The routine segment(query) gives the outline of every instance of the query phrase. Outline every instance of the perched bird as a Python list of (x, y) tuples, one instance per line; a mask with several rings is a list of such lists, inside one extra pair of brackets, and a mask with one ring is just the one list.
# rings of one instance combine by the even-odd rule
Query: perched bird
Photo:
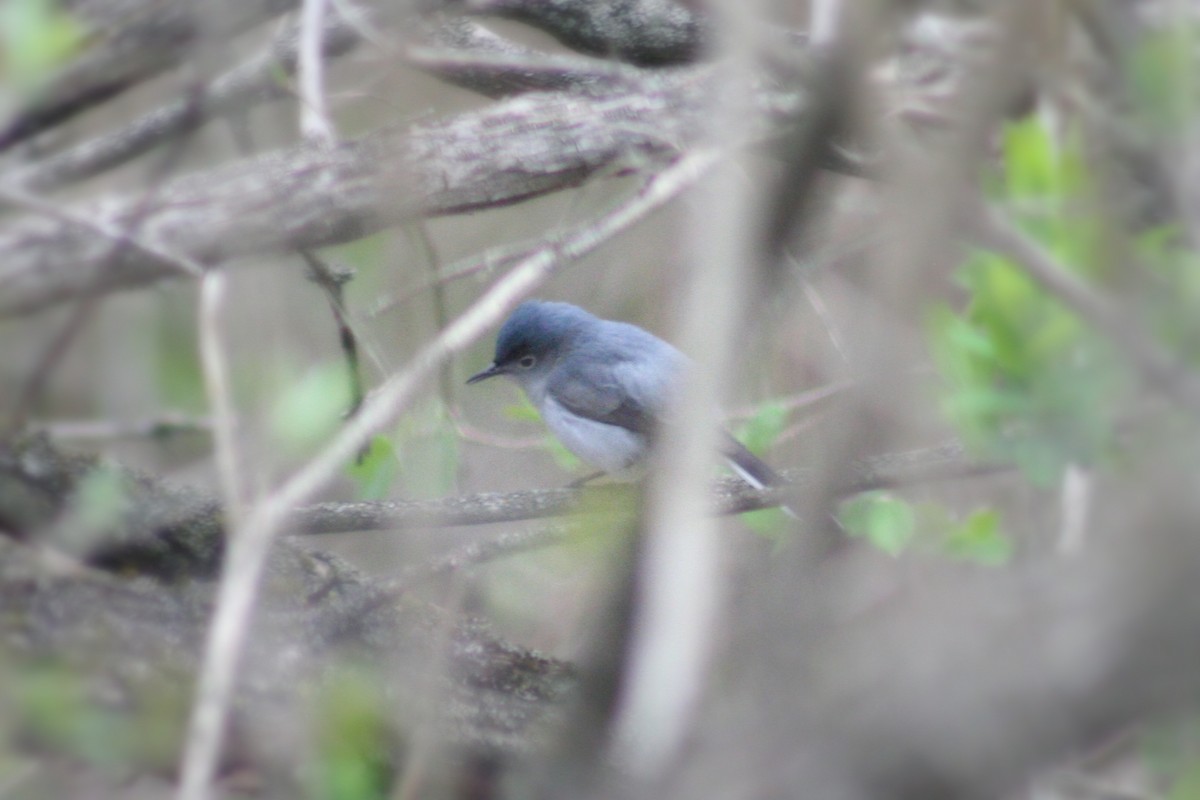
[[(520, 305), (502, 326), (497, 338), (493, 364), (468, 379), (468, 385), (502, 374), (517, 381), (556, 437), (581, 460), (607, 473), (619, 472), (645, 459), (661, 418), (667, 411), (688, 362), (685, 356), (670, 344), (632, 324), (601, 319), (569, 303), (530, 300)], [(722, 451), (732, 467), (751, 487), (762, 488), (785, 484), (781, 476), (727, 433), (722, 433)]]

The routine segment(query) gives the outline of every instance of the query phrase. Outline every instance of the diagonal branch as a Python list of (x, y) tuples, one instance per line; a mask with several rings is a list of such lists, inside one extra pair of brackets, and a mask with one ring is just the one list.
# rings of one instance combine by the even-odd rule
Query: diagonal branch
[[(306, 145), (267, 154), (166, 182), (148, 205), (126, 195), (71, 210), (116, 228), (136, 207), (143, 215), (142, 236), (168, 251), (203, 264), (216, 264), (233, 258), (327, 246), (361, 238), (384, 227), (420, 217), (451, 214), (502, 206), (576, 185), (636, 153), (652, 159), (671, 155), (697, 139), (710, 72), (703, 68), (647, 78), (641, 89), (603, 98), (558, 94), (531, 94), (501, 102), (490, 108), (401, 130), (387, 129), (331, 148)], [(0, 228), (0, 317), (34, 311), (74, 297), (140, 286), (171, 276), (173, 267), (132, 247), (107, 263), (108, 245), (103, 238), (55, 220), (21, 218)]]
[(561, 266), (589, 252), (642, 219), (695, 183), (720, 157), (715, 150), (703, 150), (684, 157), (651, 180), (638, 195), (599, 220), (593, 228), (552, 251), (543, 251), (519, 264), (412, 358), (407, 370), (385, 382), (330, 444), (282, 485), (247, 511), (239, 537), (223, 568), (214, 613), (191, 716), (183, 772), (185, 776), (183, 800), (206, 798), (216, 764), (210, 754), (219, 750), (232, 696), (233, 676), (240, 662), (269, 549), (293, 509), (326, 484), (371, 436), (405, 410), (441, 364), (479, 338), (499, 319)]
[[(13, 165), (0, 181), (44, 192), (88, 179), (138, 157), (170, 139), (195, 130), (213, 119), (243, 112), (260, 105), (296, 96), (293, 88), (280, 79), (296, 73), (301, 39), (299, 26), (293, 18), (264, 50), (209, 82), (203, 88), (148, 111), (127, 124), (30, 163)], [(470, 20), (452, 19), (417, 34), (429, 45), (402, 45), (388, 41), (380, 43), (387, 55), (450, 83), (493, 97), (533, 91), (570, 90), (594, 93), (639, 86), (639, 70), (617, 64), (575, 56), (541, 56), (495, 34)], [(368, 8), (356, 7), (350, 19), (337, 12), (325, 15), (320, 37), (323, 56), (333, 59), (351, 52), (375, 29), (382, 25), (390, 36), (395, 32), (388, 19)]]

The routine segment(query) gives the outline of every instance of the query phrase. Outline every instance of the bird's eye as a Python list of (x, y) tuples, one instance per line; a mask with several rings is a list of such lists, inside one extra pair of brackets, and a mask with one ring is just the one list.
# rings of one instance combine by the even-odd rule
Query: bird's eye
[(532, 355), (526, 355), (518, 361), (519, 366), (524, 369), (531, 369), (536, 363), (536, 357)]

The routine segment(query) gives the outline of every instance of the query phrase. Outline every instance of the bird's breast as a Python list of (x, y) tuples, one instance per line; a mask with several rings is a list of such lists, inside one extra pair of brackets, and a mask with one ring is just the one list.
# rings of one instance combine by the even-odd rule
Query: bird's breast
[(551, 397), (545, 395), (540, 405), (543, 418), (547, 426), (569, 451), (587, 463), (608, 473), (620, 472), (646, 457), (648, 446), (645, 437), (625, 428), (584, 418), (566, 409)]

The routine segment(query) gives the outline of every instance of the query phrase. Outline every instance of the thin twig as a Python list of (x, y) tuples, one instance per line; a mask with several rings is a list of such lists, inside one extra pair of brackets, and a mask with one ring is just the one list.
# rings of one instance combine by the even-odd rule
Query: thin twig
[(309, 276), (325, 293), (338, 330), (339, 345), (346, 363), (350, 391), (351, 403), (344, 416), (348, 418), (353, 416), (361, 406), (365, 396), (364, 392), (359, 353), (358, 338), (350, 322), (344, 301), (344, 285), (353, 275), (353, 271), (346, 268), (336, 270), (310, 250), (304, 249), (299, 252), (309, 267)]
[(542, 250), (519, 264), (412, 358), (406, 371), (390, 378), (368, 399), (357, 416), (313, 459), (250, 510), (226, 562), (218, 590), (210, 637), (206, 647), (186, 750), (181, 800), (201, 800), (206, 796), (215, 768), (232, 693), (233, 677), (245, 639), (269, 546), (295, 507), (326, 484), (370, 437), (407, 408), (420, 388), (445, 361), (481, 337), (492, 325), (564, 264), (587, 254), (673, 199), (707, 172), (720, 158), (719, 150), (701, 149), (686, 155), (647, 182), (639, 193), (557, 248)]
[[(214, 422), (215, 454), (223, 500), (227, 534), (226, 567), (221, 583), (222, 589), (236, 581), (243, 572), (246, 551), (253, 540), (252, 531), (243, 527), (244, 513), (237, 444), (236, 422), (224, 350), (220, 340), (220, 318), (226, 280), (225, 272), (211, 271), (201, 282), (199, 323), (199, 341), (204, 379)], [(178, 794), (179, 800), (204, 800), (210, 796), (210, 784), (221, 748), (228, 698), (232, 694), (241, 642), (257, 581), (246, 586), (251, 597), (235, 619), (218, 615), (214, 618), (205, 647), (205, 666), (189, 725), (183, 754), (182, 773)]]
[(59, 420), (31, 423), (31, 428), (47, 432), (54, 439), (100, 440), (142, 438), (161, 439), (184, 434), (209, 434), (212, 430), (211, 419), (189, 415), (166, 413), (152, 418), (122, 422), (107, 419), (93, 420)]
[(846, 366), (852, 368), (853, 364), (848, 350), (833, 318), (820, 294), (809, 279), (801, 275), (800, 282), (803, 293), (824, 327), (830, 342), (836, 352)]
[(1090, 521), (1088, 512), (1090, 508), (1093, 483), (1090, 474), (1082, 467), (1071, 463), (1064, 472), (1060, 494), (1061, 521), (1056, 546), (1060, 554), (1070, 556), (1079, 554), (1082, 549)]
[(856, 381), (839, 381), (777, 399), (772, 399), (764, 403), (743, 406), (730, 410), (728, 417), (735, 419), (745, 419), (757, 415), (766, 404), (777, 405), (787, 412), (792, 413), (810, 410), (845, 392), (859, 387), (860, 383)]
[(836, 40), (837, 30), (842, 17), (841, 0), (812, 0), (809, 6), (809, 32), (810, 42), (816, 45), (828, 45)]
[(526, 241), (512, 244), (499, 245), (455, 262), (440, 270), (435, 277), (424, 280), (418, 285), (391, 296), (383, 298), (372, 306), (366, 315), (371, 318), (393, 311), (420, 294), (439, 285), (444, 286), (456, 281), (475, 276), (488, 277), (497, 269), (529, 256), (548, 244), (561, 239), (563, 233), (556, 231), (533, 242)]
[(332, 144), (336, 139), (334, 128), (329, 118), (324, 88), (323, 39), (325, 26), (326, 0), (303, 0), (297, 70), (300, 90), (300, 130), (303, 137), (309, 140)]
[(546, 434), (525, 436), (505, 436), (492, 433), (481, 429), (464, 421), (461, 414), (452, 407), (449, 411), (449, 417), (457, 435), (467, 441), (489, 447), (506, 450), (527, 450), (540, 449), (546, 446)]

